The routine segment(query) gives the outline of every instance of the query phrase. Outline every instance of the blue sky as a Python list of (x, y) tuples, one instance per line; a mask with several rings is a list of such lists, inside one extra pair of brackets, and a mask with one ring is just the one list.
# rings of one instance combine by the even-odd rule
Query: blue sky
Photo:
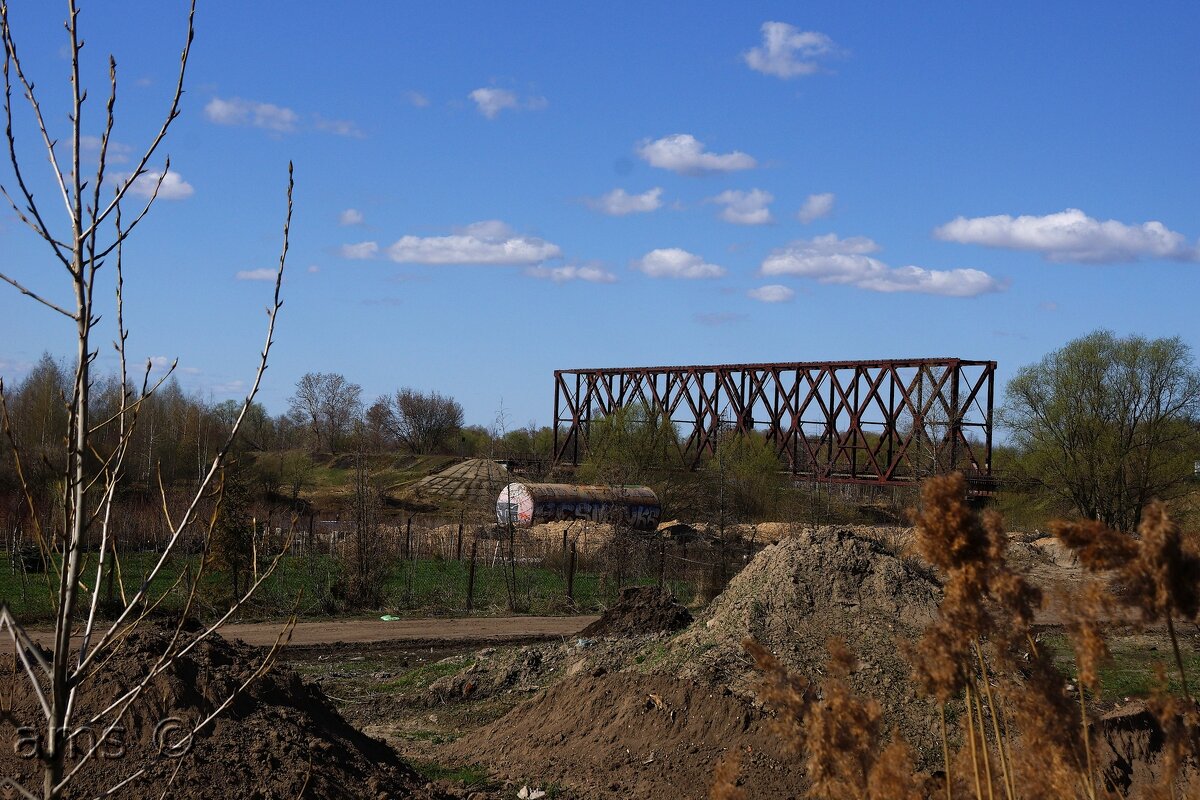
[[(337, 371), (363, 386), (365, 400), (403, 386), (438, 390), (462, 401), (469, 422), (490, 424), (503, 404), (510, 426), (550, 422), (555, 368), (947, 356), (999, 361), (1000, 378), (1094, 328), (1198, 341), (1200, 163), (1194, 142), (1200, 121), (1200, 7), (1193, 3), (933, 3), (648, 3), (201, 3), (183, 110), (162, 152), (172, 158), (168, 193), (125, 251), (131, 352), (159, 360), (178, 357), (183, 387), (220, 401), (244, 393), (261, 340), (271, 285), (255, 278), (277, 258), (288, 160), (296, 162), (296, 205), (278, 343), (260, 399), (281, 413), (297, 379), (306, 371)], [(116, 141), (134, 152), (148, 141), (171, 91), (186, 11), (182, 3), (141, 1), (83, 5), (93, 105), (88, 130), (97, 135), (106, 54), (117, 55), (120, 87)], [(0, 376), (18, 380), (42, 351), (70, 353), (72, 330), (13, 291), (0, 291)], [(19, 46), (57, 125), (62, 122), (67, 88), (60, 11), (26, 3), (12, 12)], [(0, 216), (0, 271), (66, 301), (64, 277), (10, 211)], [(62, 213), (50, 187), (22, 108), (17, 132), (49, 213)]]

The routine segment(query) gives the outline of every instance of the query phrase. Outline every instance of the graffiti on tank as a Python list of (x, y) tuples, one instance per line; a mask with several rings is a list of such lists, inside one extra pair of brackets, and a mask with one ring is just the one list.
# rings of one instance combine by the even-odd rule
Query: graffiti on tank
[(656, 505), (651, 506), (643, 505), (629, 507), (629, 519), (628, 524), (632, 527), (646, 529), (657, 527), (660, 520), (661, 508)]
[(535, 520), (539, 522), (566, 521), (588, 521), (596, 523), (624, 524), (637, 528), (648, 529), (656, 526), (659, 520), (661, 511), (658, 506), (646, 505), (629, 505), (612, 503), (585, 501), (562, 501), (536, 504)]
[(497, 503), (497, 518), (500, 524), (505, 525), (511, 523), (516, 525), (519, 521), (519, 503)]

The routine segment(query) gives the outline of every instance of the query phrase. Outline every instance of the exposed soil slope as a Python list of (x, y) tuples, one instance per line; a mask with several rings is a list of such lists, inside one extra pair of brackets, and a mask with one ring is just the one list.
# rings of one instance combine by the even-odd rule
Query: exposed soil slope
[(651, 800), (679, 800), (706, 797), (714, 766), (731, 747), (740, 750), (749, 798), (786, 798), (796, 796), (801, 779), (795, 759), (778, 757), (776, 739), (766, 728), (767, 720), (745, 702), (713, 687), (668, 676), (621, 673), (601, 676), (566, 678), (504, 717), (445, 748), (445, 758), (462, 762), (484, 762), (494, 773), (520, 784), (540, 785), (553, 784), (570, 788), (565, 796), (581, 799), (623, 797)]
[[(141, 769), (146, 772), (118, 791), (121, 798), (159, 798), (169, 783), (171, 796), (189, 798), (371, 798), (434, 797), (417, 774), (387, 745), (364, 735), (346, 722), (317, 687), (304, 681), (292, 670), (278, 667), (249, 685), (219, 717), (175, 753), (164, 754), (162, 744), (186, 742), (186, 731), (210, 713), (253, 672), (263, 654), (246, 645), (215, 637), (202, 643), (151, 680), (147, 689), (121, 720), (123, 730), (102, 757), (88, 761), (72, 783), (67, 797), (93, 797)], [(129, 635), (121, 649), (77, 695), (75, 725), (81, 725), (142, 680), (165, 647), (169, 635), (164, 628), (146, 625)], [(0, 723), (0, 735), (16, 736), (15, 726), (42, 720), (37, 701), (20, 674), (13, 681), (13, 714)], [(0, 774), (10, 775), (27, 786), (40, 785), (37, 761), (15, 755), (11, 747), (0, 748)], [(80, 754), (87, 750), (82, 736)]]
[(567, 669), (572, 677), (555, 684), (494, 723), (447, 747), (446, 759), (482, 763), (511, 779), (556, 781), (570, 788), (572, 797), (704, 798), (714, 764), (728, 748), (742, 752), (749, 797), (796, 797), (802, 788), (795, 758), (777, 758), (777, 745), (753, 696), (758, 675), (740, 643), (753, 635), (793, 669), (819, 681), (827, 660), (826, 643), (831, 636), (845, 639), (863, 662), (851, 681), (861, 693), (877, 697), (925, 762), (941, 757), (931, 704), (916, 697), (896, 641), (913, 638), (934, 615), (941, 587), (927, 571), (889, 551), (883, 544), (841, 529), (816, 529), (801, 532), (761, 551), (731, 582), (700, 619), (674, 639), (651, 642), (616, 670), (601, 665), (588, 672)]
[(843, 530), (827, 528), (807, 530), (762, 550), (734, 579), (697, 622), (671, 642), (664, 664), (680, 676), (731, 687), (738, 694), (752, 697), (759, 675), (740, 644), (747, 637), (755, 638), (795, 671), (819, 682), (828, 660), (826, 644), (831, 637), (841, 638), (859, 659), (859, 668), (850, 681), (858, 692), (880, 700), (887, 720), (895, 720), (923, 763), (940, 756), (933, 706), (916, 695), (910, 680), (911, 669), (903, 657), (898, 643), (914, 640), (935, 615), (941, 587), (932, 574), (915, 561), (899, 557), (877, 541)]

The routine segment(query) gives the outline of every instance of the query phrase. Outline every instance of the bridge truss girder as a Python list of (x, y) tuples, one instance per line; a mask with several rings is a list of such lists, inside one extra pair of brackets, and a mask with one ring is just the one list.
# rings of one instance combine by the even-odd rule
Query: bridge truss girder
[(992, 447), (995, 362), (942, 358), (933, 359), (560, 370), (554, 372), (554, 462), (577, 464), (586, 456), (587, 440), (593, 420), (641, 403), (656, 419), (669, 418), (679, 431), (682, 462), (695, 469), (714, 453), (722, 430), (744, 433), (759, 431), (772, 443), (786, 468), (796, 477), (833, 482), (890, 485), (910, 483), (933, 474), (960, 470), (977, 486), (992, 482)]

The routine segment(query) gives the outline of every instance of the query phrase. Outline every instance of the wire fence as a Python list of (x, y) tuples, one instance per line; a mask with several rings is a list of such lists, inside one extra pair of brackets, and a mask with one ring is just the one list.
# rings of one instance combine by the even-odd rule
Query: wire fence
[[(684, 604), (712, 599), (761, 545), (735, 535), (706, 534), (682, 526), (671, 533), (647, 534), (613, 526), (579, 522), (520, 529), (445, 515), (409, 515), (378, 522), (365, 533), (378, 586), (371, 603), (356, 601), (351, 590), (359, 536), (353, 520), (312, 517), (255, 522), (239, 585), (243, 587), (275, 562), (274, 570), (242, 612), (242, 619), (269, 618), (294, 611), (303, 618), (360, 613), (435, 614), (571, 613), (599, 611), (614, 602), (623, 586), (651, 584), (670, 588)], [(155, 613), (179, 613), (196, 587), (189, 612), (203, 618), (217, 616), (236, 591), (229, 570), (218, 570), (191, 538), (173, 553), (164, 571), (151, 583), (149, 604)], [(0, 598), (23, 620), (52, 616), (57, 556), (46, 557), (25, 531), (13, 526), (4, 531), (0, 564)], [(94, 581), (99, 552), (90, 552), (83, 572), (85, 601), (93, 590), (101, 592), (101, 607), (114, 614), (138, 588), (160, 555), (162, 537), (140, 531), (126, 538), (118, 534), (117, 559)]]

